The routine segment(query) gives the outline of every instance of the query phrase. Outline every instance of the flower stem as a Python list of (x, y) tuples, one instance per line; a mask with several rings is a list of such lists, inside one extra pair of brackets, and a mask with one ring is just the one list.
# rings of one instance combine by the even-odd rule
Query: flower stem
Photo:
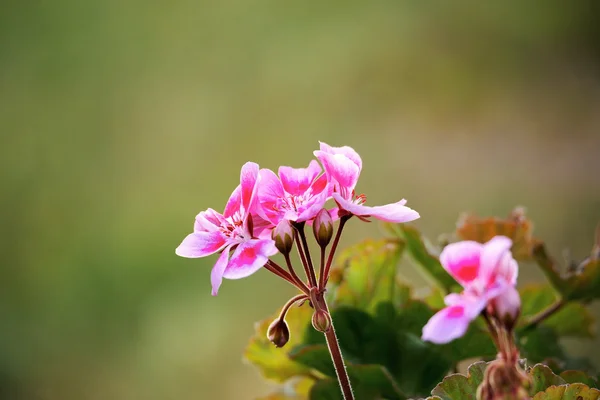
[(300, 294), (291, 298), (283, 307), (280, 313), (279, 318), (281, 320), (283, 320), (288, 311), (293, 305), (301, 300), (304, 300), (308, 298), (308, 296), (304, 294)]
[(340, 218), (340, 222), (334, 239), (332, 245), (325, 268), (324, 272), (323, 272), (321, 281), (322, 283), (320, 287), (322, 289), (324, 289), (328, 279), (329, 273), (333, 260), (338, 244), (340, 240), (341, 234), (346, 222), (350, 219), (351, 215), (349, 216), (343, 216)]
[(523, 329), (528, 330), (536, 327), (540, 323), (561, 309), (567, 302), (561, 297), (548, 307), (529, 319)]
[[(334, 366), (340, 387), (344, 400), (354, 400), (354, 397), (344, 361), (335, 331), (335, 329), (332, 320), (330, 329), (325, 334), (327, 344)], [(321, 293), (319, 296), (324, 311), (329, 312), (324, 298)]]
[(316, 278), (306, 239), (304, 232), (304, 223), (300, 223), (298, 224), (294, 224), (295, 229), (294, 230), (295, 240), (298, 245), (296, 246), (298, 250), (299, 255), (304, 267), (307, 277), (309, 283), (309, 287), (313, 287), (317, 286)]
[(296, 283), (291, 275), (281, 267), (277, 264), (271, 260), (268, 260), (264, 267), (271, 272), (292, 284), (294, 286), (301, 290), (303, 293), (308, 294), (308, 290), (305, 291), (305, 286), (301, 287)]
[(289, 253), (285, 253), (284, 256), (288, 269), (292, 277), (296, 283), (301, 289), (304, 293), (308, 293), (310, 291), (309, 290), (305, 283), (299, 278), (294, 269), (291, 260), (289, 256)]

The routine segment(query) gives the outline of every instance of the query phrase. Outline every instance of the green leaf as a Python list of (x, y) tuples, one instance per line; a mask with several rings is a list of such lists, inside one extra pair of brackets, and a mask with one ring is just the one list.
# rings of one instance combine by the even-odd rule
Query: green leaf
[(533, 400), (596, 400), (600, 399), (600, 390), (592, 388), (580, 383), (567, 385), (555, 386), (550, 387), (543, 392), (537, 393), (533, 398)]
[(477, 389), (483, 380), (486, 364), (485, 362), (478, 362), (471, 365), (468, 369), (467, 376), (460, 374), (453, 374), (444, 378), (443, 381), (434, 388), (431, 393), (433, 396), (428, 399), (455, 400), (476, 400), (476, 395)]
[(288, 312), (286, 316), (286, 320), (290, 329), (290, 339), (284, 348), (277, 348), (270, 342), (266, 336), (266, 332), (269, 325), (279, 315), (277, 314), (271, 318), (266, 319), (256, 324), (255, 329), (255, 333), (245, 350), (244, 355), (245, 359), (259, 368), (264, 377), (279, 382), (283, 382), (295, 376), (310, 374), (310, 368), (304, 365), (290, 359), (287, 354), (290, 349), (301, 343), (303, 338), (301, 332), (311, 325), (310, 322), (312, 314), (312, 309), (306, 304), (300, 307), (292, 307)]
[(531, 368), (527, 370), (528, 375), (532, 378), (532, 385), (530, 389), (530, 394), (534, 394), (545, 390), (549, 387), (555, 385), (562, 385), (566, 383), (561, 377), (553, 373), (553, 372), (550, 368), (543, 364), (537, 364)]
[(457, 282), (448, 274), (442, 266), (437, 255), (432, 254), (428, 249), (422, 236), (415, 227), (404, 224), (395, 224), (397, 225), (387, 224), (389, 230), (404, 240), (407, 250), (415, 264), (436, 284), (446, 292), (450, 292), (453, 287), (457, 286)]
[(541, 324), (534, 329), (523, 332), (517, 332), (517, 343), (521, 351), (521, 356), (532, 362), (540, 362), (544, 361), (548, 358), (557, 358), (563, 360), (565, 359), (565, 354), (563, 349), (558, 340), (558, 336), (554, 330)]
[[(379, 303), (375, 316), (354, 308), (342, 307), (332, 312), (332, 316), (342, 352), (347, 362), (354, 365), (375, 364), (384, 366), (396, 380), (400, 388), (409, 395), (415, 395), (426, 394), (445, 374), (449, 369), (451, 364), (443, 355), (437, 346), (421, 341), (419, 336), (406, 329), (411, 327), (409, 319), (397, 313), (392, 303)], [(305, 336), (305, 344), (323, 344), (323, 334), (315, 335), (314, 330), (308, 329)], [(427, 313), (425, 317), (431, 314), (431, 310), (426, 308)], [(420, 311), (415, 307), (415, 318)], [(418, 327), (415, 325), (414, 329), (420, 331), (422, 325)], [(404, 326), (402, 322), (407, 322), (409, 326)]]
[[(358, 366), (348, 366), (347, 371), (352, 384), (353, 392), (356, 399), (365, 400), (378, 400), (384, 398), (388, 400), (405, 400), (407, 398), (398, 387), (390, 373), (383, 367), (379, 365), (356, 365)], [(316, 383), (312, 388), (309, 396), (310, 400), (342, 400), (342, 394), (337, 380), (331, 379), (324, 379)]]
[[(594, 318), (591, 312), (581, 302), (569, 302), (554, 314), (549, 317), (540, 324), (551, 328), (558, 336), (571, 337), (577, 337), (590, 338), (594, 336)], [(522, 307), (521, 311), (522, 319), (526, 325), (527, 320), (549, 307), (559, 299), (554, 289), (547, 285), (530, 285), (520, 290), (520, 294)]]
[(598, 249), (595, 247), (590, 257), (585, 260), (575, 269), (565, 274), (561, 274), (555, 261), (549, 256), (543, 243), (537, 243), (533, 248), (533, 257), (555, 289), (567, 300), (591, 300), (600, 298), (600, 257), (598, 253)]
[(578, 383), (582, 383), (590, 387), (595, 388), (599, 388), (597, 380), (595, 378), (591, 377), (582, 371), (572, 370), (566, 370), (568, 371), (563, 371), (560, 375), (561, 378), (565, 380), (569, 384)]
[(291, 351), (289, 355), (292, 360), (296, 362), (318, 371), (326, 376), (335, 377), (336, 374), (329, 351), (328, 347), (325, 345), (316, 344), (318, 345), (302, 345), (295, 348)]
[(315, 382), (313, 378), (293, 378), (288, 381), (274, 393), (257, 399), (255, 400), (307, 400), (311, 388)]
[(331, 271), (331, 276), (328, 287), (330, 303), (334, 308), (338, 305), (352, 306), (367, 311), (372, 311), (379, 302), (392, 300), (397, 297), (400, 301), (410, 295), (408, 288), (397, 283), (396, 276), (398, 263), (404, 248), (404, 243), (398, 239), (383, 239), (381, 240), (366, 240), (348, 248), (339, 255)]

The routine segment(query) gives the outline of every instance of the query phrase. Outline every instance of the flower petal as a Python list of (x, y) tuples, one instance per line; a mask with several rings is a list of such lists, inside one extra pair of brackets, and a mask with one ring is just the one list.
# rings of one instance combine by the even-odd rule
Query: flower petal
[(472, 282), (478, 277), (480, 269), (480, 258), (483, 246), (479, 243), (472, 241), (463, 241), (450, 244), (445, 247), (440, 255), (440, 261), (443, 266), (461, 285), (465, 286)]
[(510, 252), (512, 244), (512, 240), (504, 236), (496, 236), (483, 245), (481, 256), (481, 264), (480, 279), (487, 285), (493, 283), (498, 276), (503, 277), (507, 282), (516, 283), (517, 271), (517, 266)]
[(329, 197), (327, 191), (322, 191), (321, 193), (316, 195), (312, 197), (308, 200), (304, 202), (299, 210), (299, 214), (296, 219), (297, 222), (301, 222), (310, 220), (314, 218), (323, 208)]
[(197, 258), (206, 256), (214, 253), (223, 248), (226, 244), (226, 239), (221, 232), (195, 232), (188, 235), (176, 249), (176, 254), (182, 257), (191, 258)]
[(258, 177), (259, 171), (259, 167), (257, 163), (251, 162), (246, 162), (242, 167), (240, 175), (240, 183), (242, 192), (241, 195), (241, 204), (243, 208), (246, 213), (250, 210), (255, 194), (256, 190), (256, 185)]
[(464, 335), (472, 319), (464, 304), (455, 304), (441, 310), (432, 317), (423, 328), (422, 335), (422, 339), (428, 341), (438, 344), (444, 344)]
[(210, 208), (200, 213), (196, 217), (194, 227), (194, 232), (211, 232), (219, 230), (224, 220), (223, 216), (221, 214)]
[(235, 251), (228, 264), (224, 272), (223, 277), (230, 279), (238, 279), (246, 277), (252, 274), (265, 265), (269, 257), (275, 255), (277, 252), (274, 241), (270, 239), (253, 239), (240, 244)]
[(282, 183), (274, 172), (268, 169), (261, 169), (259, 173), (259, 181), (257, 191), (257, 203), (255, 209), (258, 215), (276, 225), (279, 221), (279, 208), (281, 200), (285, 195)]
[(315, 151), (314, 154), (321, 162), (329, 179), (334, 181), (340, 186), (339, 190), (345, 193), (346, 197), (350, 196), (358, 180), (360, 173), (360, 167), (352, 160), (343, 154), (332, 154), (321, 151)]
[(321, 168), (319, 164), (316, 160), (312, 160), (307, 168), (294, 168), (286, 166), (281, 166), (278, 171), (281, 182), (285, 191), (290, 194), (299, 196), (305, 194), (314, 181), (321, 172)]
[(333, 147), (323, 142), (319, 142), (320, 144), (320, 151), (331, 154), (340, 154), (344, 155), (355, 163), (358, 167), (360, 172), (362, 168), (362, 160), (358, 153), (352, 148), (348, 146), (337, 147)]
[(215, 296), (217, 295), (219, 288), (222, 282), (223, 274), (228, 264), (230, 247), (226, 247), (228, 248), (224, 249), (214, 266), (211, 272), (212, 295)]
[(242, 203), (242, 189), (240, 184), (234, 190), (231, 195), (225, 207), (223, 215), (226, 219), (230, 217), (240, 210)]
[(389, 204), (382, 206), (376, 206), (372, 207), (355, 204), (351, 201), (345, 199), (338, 193), (333, 193), (332, 196), (341, 208), (357, 216), (372, 216), (383, 221), (398, 223), (409, 222), (417, 219), (420, 217), (419, 213), (405, 206), (407, 200), (402, 200), (396, 203)]

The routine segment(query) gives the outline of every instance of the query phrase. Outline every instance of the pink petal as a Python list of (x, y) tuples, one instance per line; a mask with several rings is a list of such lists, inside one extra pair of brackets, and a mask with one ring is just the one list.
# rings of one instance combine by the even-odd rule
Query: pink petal
[(210, 232), (219, 230), (224, 220), (223, 216), (219, 213), (214, 210), (210, 208), (200, 213), (196, 217), (194, 227), (194, 232)]
[(234, 190), (231, 195), (226, 205), (224, 210), (223, 215), (226, 218), (230, 217), (240, 210), (242, 202), (242, 188), (239, 184)]
[(340, 185), (340, 190), (346, 193), (351, 193), (357, 183), (360, 173), (360, 167), (352, 160), (343, 154), (332, 154), (321, 151), (315, 151), (314, 154), (322, 163), (328, 177), (336, 182)]
[(286, 166), (279, 167), (279, 176), (284, 189), (287, 193), (300, 196), (304, 194), (309, 188), (315, 179), (321, 172), (321, 168), (319, 164), (316, 160), (312, 160), (307, 168), (294, 168)]
[(276, 225), (279, 219), (279, 206), (281, 200), (285, 195), (282, 183), (274, 172), (268, 169), (261, 169), (258, 176), (260, 177), (257, 190), (257, 202), (255, 210), (262, 218), (268, 220), (275, 225)]
[(251, 162), (246, 162), (242, 167), (240, 178), (240, 182), (242, 193), (241, 192), (242, 202), (242, 206), (247, 213), (250, 210), (252, 201), (254, 197), (256, 189), (256, 184), (258, 177), (259, 172), (259, 168), (258, 164)]
[(360, 172), (362, 168), (362, 159), (354, 149), (348, 146), (338, 147), (333, 147), (323, 142), (320, 142), (320, 150), (326, 153), (333, 154), (341, 154), (345, 156), (354, 162), (358, 167)]
[(328, 195), (326, 191), (322, 191), (321, 193), (317, 195), (312, 197), (304, 203), (299, 211), (299, 214), (296, 221), (301, 222), (310, 220), (314, 218), (320, 211), (324, 206), (328, 199)]
[(252, 274), (265, 265), (269, 257), (275, 255), (277, 252), (274, 241), (270, 239), (253, 239), (240, 244), (235, 251), (226, 268), (223, 277), (230, 279), (238, 279), (246, 277)]
[(221, 254), (214, 266), (211, 272), (212, 295), (215, 296), (217, 295), (220, 285), (221, 285), (224, 272), (228, 264), (230, 247), (227, 247)]
[(398, 223), (409, 222), (417, 219), (421, 216), (417, 212), (405, 206), (407, 200), (402, 200), (398, 202), (382, 206), (378, 206), (370, 207), (356, 204), (343, 198), (339, 193), (333, 193), (332, 196), (341, 208), (357, 216), (372, 216), (383, 221)]
[(196, 233), (189, 234), (176, 249), (176, 254), (182, 257), (191, 258), (197, 258), (206, 256), (215, 253), (224, 247), (226, 243), (226, 239), (221, 232), (194, 232)]
[(517, 267), (510, 253), (510, 249), (512, 245), (512, 240), (504, 236), (496, 236), (484, 244), (481, 254), (481, 266), (480, 279), (486, 284), (491, 284), (498, 276), (502, 276), (509, 282), (516, 281)]
[(423, 328), (422, 339), (428, 341), (438, 344), (444, 344), (464, 335), (467, 330), (469, 325), (473, 318), (463, 304), (456, 304), (443, 309), (434, 315)]
[(440, 261), (443, 266), (461, 285), (465, 286), (472, 282), (478, 277), (480, 268), (480, 257), (483, 246), (479, 243), (472, 241), (463, 241), (450, 244), (445, 247), (440, 255)]

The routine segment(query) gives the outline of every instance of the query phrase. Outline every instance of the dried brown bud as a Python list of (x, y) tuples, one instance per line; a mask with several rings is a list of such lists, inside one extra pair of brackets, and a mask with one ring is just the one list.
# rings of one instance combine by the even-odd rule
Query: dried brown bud
[(276, 320), (272, 322), (267, 331), (267, 337), (276, 347), (281, 348), (289, 341), (290, 335), (289, 329), (287, 323), (282, 319), (277, 318)]
[(288, 220), (283, 219), (279, 223), (272, 231), (272, 238), (275, 242), (275, 245), (279, 252), (285, 255), (289, 254), (293, 246), (294, 240), (294, 235), (293, 228), (291, 224)]
[(332, 322), (329, 313), (321, 309), (317, 309), (313, 314), (312, 319), (312, 324), (315, 330), (325, 333), (331, 329)]
[(313, 229), (316, 240), (318, 244), (322, 247), (324, 247), (328, 245), (333, 235), (333, 221), (331, 216), (329, 212), (324, 208), (316, 215), (316, 216), (313, 222)]

